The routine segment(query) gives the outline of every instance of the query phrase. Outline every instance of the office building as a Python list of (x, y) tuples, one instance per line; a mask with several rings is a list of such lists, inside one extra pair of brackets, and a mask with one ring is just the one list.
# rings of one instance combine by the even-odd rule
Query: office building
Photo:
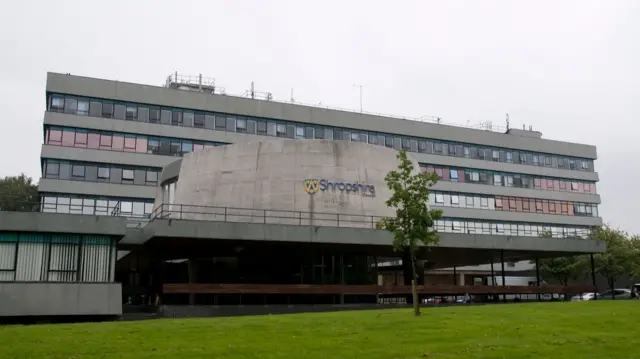
[[(445, 211), (436, 228), (441, 232), (441, 246), (426, 263), (431, 268), (484, 264), (501, 259), (503, 263), (556, 255), (599, 252), (604, 248), (596, 241), (577, 241), (603, 222), (598, 213), (596, 147), (541, 138), (541, 132), (519, 129), (497, 132), (394, 117), (286, 103), (250, 91), (244, 96), (229, 96), (208, 79), (170, 76), (163, 87), (53, 73), (48, 73), (40, 187), (43, 213), (128, 217), (130, 229), (118, 245), (121, 257), (122, 277), (115, 276), (129, 288), (162, 276), (164, 281), (146, 285), (147, 292), (189, 294), (189, 303), (195, 303), (194, 294), (215, 294), (217, 289), (166, 285), (173, 282), (194, 284), (206, 277), (207, 283), (233, 283), (251, 284), (236, 262), (246, 252), (257, 263), (253, 275), (270, 266), (268, 258), (257, 259), (256, 254), (279, 250), (291, 257), (303, 252), (299, 261), (281, 270), (275, 284), (378, 284), (370, 269), (394, 256), (387, 234), (372, 230), (376, 218), (393, 214), (383, 204), (388, 193), (383, 180), (385, 173), (395, 167), (395, 150), (406, 150), (418, 170), (436, 172), (441, 179), (433, 188), (429, 204)], [(298, 228), (245, 233), (249, 225), (266, 225)], [(211, 237), (221, 239), (219, 248), (194, 243)], [(347, 268), (361, 268), (348, 283), (343, 272)], [(323, 241), (345, 247), (310, 248)], [(265, 284), (274, 278), (255, 276), (255, 284)], [(305, 251), (289, 245), (303, 242), (311, 247)], [(245, 227), (214, 227), (219, 225), (245, 223)], [(249, 249), (262, 240), (273, 244)], [(225, 279), (210, 273), (235, 273)], [(548, 233), (553, 239), (538, 238)], [(216, 249), (225, 254), (217, 258)]]

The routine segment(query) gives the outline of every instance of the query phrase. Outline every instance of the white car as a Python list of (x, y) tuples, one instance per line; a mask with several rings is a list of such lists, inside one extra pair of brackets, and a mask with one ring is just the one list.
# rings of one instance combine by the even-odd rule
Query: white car
[(579, 295), (571, 297), (571, 301), (586, 301), (593, 300), (595, 297), (595, 293), (584, 293)]

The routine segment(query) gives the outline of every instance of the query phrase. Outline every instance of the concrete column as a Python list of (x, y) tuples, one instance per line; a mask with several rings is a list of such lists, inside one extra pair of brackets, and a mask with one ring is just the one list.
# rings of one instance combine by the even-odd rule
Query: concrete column
[[(189, 283), (192, 284), (197, 282), (197, 263), (195, 259), (189, 259), (188, 262), (188, 269)], [(190, 293), (189, 296), (189, 305), (195, 305), (195, 293)]]
[(458, 285), (460, 286), (464, 286), (465, 284), (465, 277), (464, 273), (459, 273)]

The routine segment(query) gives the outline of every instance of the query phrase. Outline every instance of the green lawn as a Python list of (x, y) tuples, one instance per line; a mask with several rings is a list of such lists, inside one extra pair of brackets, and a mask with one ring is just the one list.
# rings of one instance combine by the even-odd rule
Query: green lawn
[(354, 311), (317, 314), (284, 315), (207, 319), (159, 320), (86, 324), (17, 326), (0, 327), (0, 358), (137, 358), (281, 358), (292, 359), (315, 358), (364, 358), (369, 359), (388, 358), (544, 358), (580, 359), (595, 358), (640, 358), (640, 301), (601, 301), (573, 303), (549, 303), (430, 308), (423, 309), (423, 317), (413, 318), (411, 310)]

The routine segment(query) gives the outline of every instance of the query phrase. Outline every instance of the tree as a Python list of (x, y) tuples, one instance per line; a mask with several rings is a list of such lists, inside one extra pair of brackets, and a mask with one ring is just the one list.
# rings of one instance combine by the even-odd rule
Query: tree
[(614, 229), (608, 226), (604, 226), (596, 230), (593, 235), (594, 239), (600, 240), (604, 242), (606, 246), (605, 252), (594, 255), (595, 268), (596, 272), (602, 275), (606, 279), (610, 289), (614, 289), (616, 282), (620, 279), (632, 274), (636, 266), (634, 264), (637, 260), (634, 256), (633, 244), (629, 239), (626, 233), (618, 229)]
[(420, 315), (419, 303), (416, 286), (417, 276), (416, 267), (417, 253), (420, 246), (438, 245), (439, 239), (433, 223), (442, 216), (442, 210), (430, 210), (428, 206), (429, 189), (437, 182), (438, 176), (434, 173), (421, 172), (414, 174), (414, 166), (407, 156), (406, 152), (400, 151), (397, 156), (399, 163), (397, 170), (390, 171), (385, 177), (385, 181), (392, 194), (390, 198), (385, 202), (387, 206), (396, 209), (396, 217), (389, 217), (381, 219), (375, 226), (379, 229), (385, 229), (393, 234), (393, 247), (395, 251), (408, 251), (410, 256), (413, 277), (411, 282), (414, 311), (415, 317)]
[(21, 175), (0, 179), (0, 210), (5, 211), (15, 211), (34, 212), (39, 211), (40, 207), (37, 185), (33, 183), (32, 178), (28, 177), (23, 173)]
[[(570, 280), (575, 280), (584, 277), (588, 268), (586, 259), (581, 256), (566, 256), (568, 257), (547, 258), (538, 260), (538, 269), (543, 277), (550, 277), (557, 280), (562, 286), (567, 286)], [(552, 234), (549, 230), (540, 234), (540, 237), (551, 238)]]

